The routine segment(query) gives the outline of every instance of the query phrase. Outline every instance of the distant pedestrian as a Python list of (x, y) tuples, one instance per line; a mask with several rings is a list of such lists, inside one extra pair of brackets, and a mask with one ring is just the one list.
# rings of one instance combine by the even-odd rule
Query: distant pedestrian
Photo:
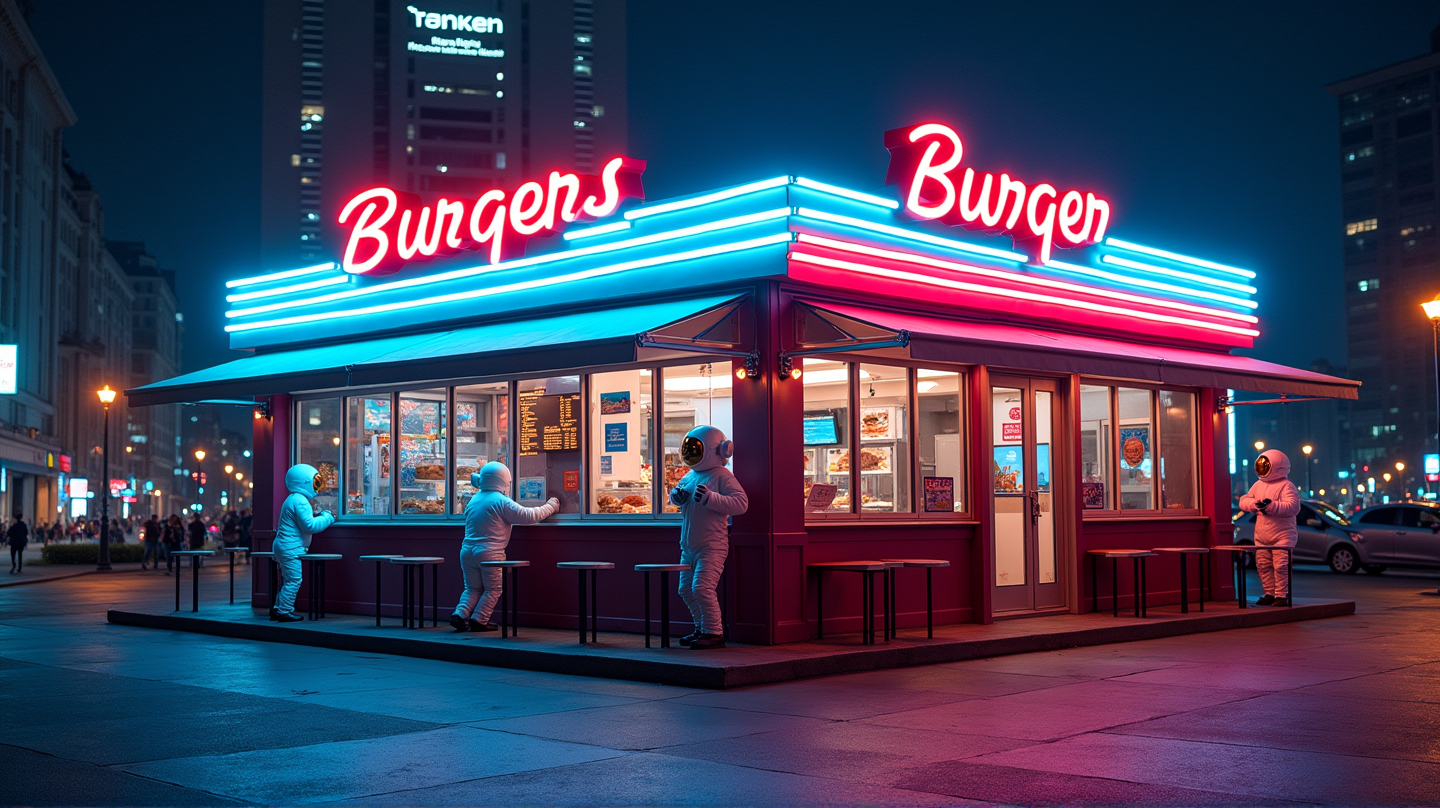
[(142, 559), (142, 570), (146, 569), (146, 562), (151, 561), (150, 569), (158, 571), (160, 561), (162, 553), (161, 546), (162, 528), (156, 515), (152, 514), (141, 526), (142, 539), (145, 550)]
[[(189, 544), (189, 549), (194, 550), (203, 550), (205, 545), (207, 534), (207, 529), (205, 524), (198, 513), (193, 516), (192, 521), (187, 525)], [(197, 559), (199, 566), (203, 566), (203, 559)]]
[(253, 514), (250, 509), (243, 509), (240, 513), (238, 524), (238, 528), (239, 532), (238, 539), (241, 545), (245, 547), (251, 547), (253, 519)]
[(222, 523), (222, 540), (223, 546), (230, 547), (236, 546), (239, 529), (239, 516), (234, 510), (230, 510), (224, 515)]
[(164, 546), (167, 569), (166, 574), (170, 576), (173, 566), (179, 566), (171, 554), (182, 549), (185, 537), (185, 529), (179, 514), (172, 514), (163, 526), (162, 541)]
[(29, 539), (30, 531), (28, 526), (23, 519), (23, 513), (17, 512), (11, 525), (6, 532), (6, 539), (9, 546), (12, 563), (11, 574), (17, 574), (23, 571), (23, 554)]

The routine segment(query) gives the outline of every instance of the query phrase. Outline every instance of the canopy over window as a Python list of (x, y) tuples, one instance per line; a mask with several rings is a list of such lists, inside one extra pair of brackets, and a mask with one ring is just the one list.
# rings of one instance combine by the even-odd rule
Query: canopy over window
[(552, 370), (634, 362), (638, 357), (637, 335), (721, 309), (728, 313), (734, 310), (735, 296), (729, 295), (578, 313), (530, 320), (492, 323), (442, 332), (390, 337), (261, 354), (125, 391), (131, 406), (242, 398), (284, 393), (457, 378), (544, 372)]
[[(912, 359), (986, 365), (1123, 378), (1178, 385), (1233, 389), (1260, 393), (1357, 399), (1358, 382), (1226, 353), (1142, 344), (999, 324), (954, 321), (935, 317), (832, 304), (796, 303), (799, 335), (814, 329), (805, 325), (819, 313), (829, 322), (842, 325), (846, 331), (864, 331), (868, 340), (881, 338), (874, 329), (883, 329), (898, 341), (907, 337)], [(803, 353), (808, 344), (802, 339), (795, 352)]]

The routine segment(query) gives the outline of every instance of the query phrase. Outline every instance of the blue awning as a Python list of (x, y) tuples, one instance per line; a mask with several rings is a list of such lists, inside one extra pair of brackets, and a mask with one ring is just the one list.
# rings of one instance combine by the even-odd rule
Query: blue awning
[(735, 294), (665, 302), (526, 320), (491, 323), (438, 332), (398, 336), (260, 354), (125, 391), (130, 407), (222, 399), (250, 398), (276, 394), (473, 377), (550, 372), (632, 362), (639, 358), (636, 335), (675, 323), (735, 301)]

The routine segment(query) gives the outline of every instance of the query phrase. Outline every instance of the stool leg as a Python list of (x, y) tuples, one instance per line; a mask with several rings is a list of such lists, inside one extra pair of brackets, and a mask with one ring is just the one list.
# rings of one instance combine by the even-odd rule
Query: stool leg
[(1240, 609), (1248, 608), (1246, 589), (1248, 583), (1247, 578), (1246, 565), (1244, 561), (1245, 553), (1238, 553), (1237, 558), (1239, 566), (1239, 583), (1238, 588)]
[(1207, 570), (1209, 566), (1209, 553), (1201, 554), (1201, 559), (1198, 563), (1199, 581), (1200, 590), (1198, 600), (1199, 611), (1203, 613), (1205, 608), (1205, 603), (1208, 593), (1206, 582)]
[(1112, 612), (1114, 617), (1118, 617), (1118, 558), (1112, 558)]
[(1140, 577), (1141, 563), (1144, 559), (1134, 558), (1132, 562), (1133, 592), (1134, 606), (1134, 616), (1137, 618), (1141, 617), (1141, 601), (1140, 594), (1141, 586)]
[(927, 639), (933, 639), (933, 574), (933, 568), (926, 566), (926, 595), (927, 617)]
[(887, 642), (891, 639), (891, 629), (893, 598), (893, 590), (891, 586), (890, 568), (887, 568), (881, 572), (882, 584), (882, 630), (883, 640)]
[(410, 610), (412, 605), (410, 593), (412, 583), (410, 573), (411, 567), (408, 565), (402, 565), (402, 625), (405, 629), (410, 627)]
[(863, 624), (867, 644), (874, 644), (874, 577), (871, 572), (862, 573), (866, 596), (864, 603), (865, 614)]
[(175, 581), (176, 585), (175, 596), (175, 611), (178, 612), (180, 608), (181, 579), (183, 575), (183, 556), (177, 560), (175, 572), (176, 577)]
[(513, 590), (513, 597), (511, 601), (511, 637), (518, 637), (518, 582), (519, 566), (512, 569), (511, 579)]
[(268, 559), (269, 608), (274, 608), (277, 598), (277, 590), (278, 566), (272, 555)]
[(192, 612), (198, 612), (198, 601), (199, 587), (198, 582), (199, 556), (192, 556)]
[(817, 639), (823, 639), (823, 582), (824, 570), (817, 570)]
[(321, 560), (320, 565), (320, 585), (319, 602), (318, 604), (321, 618), (326, 617), (326, 604), (328, 579), (327, 566), (325, 562)]
[(423, 579), (423, 569), (416, 567), (417, 590), (418, 594), (416, 600), (416, 626), (423, 629), (423, 607), (424, 593), (425, 589)]
[(598, 642), (598, 572), (595, 570), (590, 570), (590, 576), (591, 614), (590, 612), (591, 628), (591, 642)]
[(1180, 555), (1181, 589), (1181, 614), (1188, 614), (1188, 585), (1187, 562), (1187, 554), (1182, 552)]
[(1098, 561), (1099, 557), (1092, 555), (1091, 557), (1092, 577), (1091, 583), (1092, 595), (1092, 613), (1098, 613)]
[[(669, 595), (670, 595), (668, 571), (661, 571), (660, 576), (660, 615), (661, 647), (668, 650), (671, 646)], [(647, 577), (647, 632), (648, 630), (648, 581)]]
[(375, 562), (376, 577), (376, 628), (381, 627), (381, 589), (382, 583), (381, 562)]
[(228, 553), (229, 557), (229, 576), (230, 602), (233, 606), (234, 600), (234, 583), (235, 561), (235, 553)]
[[(644, 595), (644, 614), (645, 636), (645, 646), (647, 649), (651, 647), (651, 614), (650, 601), (649, 570), (642, 571)], [(662, 571), (661, 578), (662, 602), (665, 586), (665, 578)]]
[(585, 571), (582, 569), (578, 571), (579, 576), (578, 599), (579, 644), (586, 644), (587, 623), (586, 610), (587, 599)]
[(1139, 595), (1140, 599), (1141, 617), (1148, 617), (1148, 599), (1147, 558), (1142, 557), (1140, 560), (1140, 581), (1141, 583)]
[(438, 571), (440, 564), (432, 564), (432, 627), (438, 627)]

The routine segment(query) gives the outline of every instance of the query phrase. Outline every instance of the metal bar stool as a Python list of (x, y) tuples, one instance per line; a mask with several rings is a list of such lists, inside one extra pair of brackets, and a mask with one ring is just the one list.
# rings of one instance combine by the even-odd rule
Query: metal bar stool
[(249, 552), (249, 547), (225, 547), (221, 550), (227, 554), (229, 563), (229, 575), (230, 601), (231, 605), (235, 602), (234, 591), (235, 555), (240, 552)]
[(402, 581), (402, 621), (406, 628), (423, 628), (423, 607), (424, 593), (423, 572), (419, 568), (428, 565), (432, 567), (432, 626), (438, 626), (438, 566), (445, 561), (440, 557), (399, 557), (390, 559), (389, 563), (401, 566), (404, 570)]
[[(883, 580), (889, 567), (880, 561), (845, 561), (807, 564), (807, 570), (814, 570), (817, 574), (817, 639), (823, 638), (823, 576), (825, 572), (854, 572), (861, 574), (862, 586), (862, 644), (875, 644), (874, 597), (874, 576), (879, 573)], [(889, 624), (889, 599), (887, 591), (881, 601), (885, 622)]]
[(670, 602), (669, 573), (687, 571), (692, 567), (682, 564), (637, 564), (634, 569), (643, 573), (644, 584), (645, 618), (645, 648), (651, 648), (651, 629), (650, 572), (658, 572), (660, 577), (660, 648), (670, 649)]
[(1230, 553), (1232, 560), (1232, 573), (1234, 582), (1238, 608), (1243, 609), (1248, 608), (1246, 592), (1247, 584), (1246, 568), (1244, 557), (1246, 553), (1253, 553), (1257, 548), (1253, 545), (1231, 544), (1233, 545), (1218, 545), (1208, 548), (1214, 552)]
[(310, 584), (307, 588), (309, 619), (313, 620), (325, 618), (326, 582), (326, 561), (343, 560), (343, 554), (317, 553), (306, 553), (298, 556), (302, 563), (311, 562), (311, 569)]
[(590, 573), (589, 614), (591, 642), (598, 642), (598, 584), (595, 572), (604, 569), (613, 569), (615, 565), (611, 562), (572, 561), (556, 563), (558, 568), (578, 570), (579, 578), (578, 619), (579, 643), (586, 644), (586, 571)]
[(267, 560), (268, 590), (269, 602), (267, 608), (274, 608), (277, 597), (277, 582), (278, 572), (273, 551), (257, 551), (249, 553), (248, 559), (262, 558)]
[(896, 586), (896, 569), (901, 567), (924, 568), (926, 572), (926, 593), (927, 639), (933, 639), (933, 572), (935, 568), (950, 567), (950, 561), (938, 559), (881, 559), (889, 568), (886, 573), (889, 577), (892, 596), (890, 605), (891, 617), (891, 637), (894, 637), (898, 620), (894, 598)]
[(479, 566), (484, 567), (500, 568), (501, 576), (501, 596), (499, 605), (501, 632), (501, 638), (518, 637), (518, 570), (523, 567), (530, 567), (529, 560), (503, 560), (481, 561)]
[[(1187, 559), (1188, 555), (1209, 555), (1209, 549), (1202, 547), (1165, 547), (1163, 548), (1153, 548), (1151, 552), (1158, 553), (1177, 554), (1180, 559), (1180, 570), (1181, 614), (1189, 614)], [(1205, 558), (1198, 564), (1199, 588), (1199, 610), (1203, 613), (1206, 593), (1206, 567)]]
[[(189, 556), (191, 561), (192, 581), (192, 612), (198, 612), (198, 603), (199, 585), (198, 580), (199, 560), (205, 556), (213, 556), (216, 551), (208, 550), (180, 550), (171, 552), (171, 556)], [(180, 588), (181, 570), (176, 571), (176, 602), (175, 611), (180, 611)]]
[(375, 562), (375, 592), (376, 614), (376, 627), (382, 627), (381, 617), (382, 601), (381, 595), (382, 587), (382, 570), (384, 562), (398, 558), (403, 558), (403, 555), (363, 555), (358, 558), (363, 562)]
[(1099, 558), (1109, 558), (1112, 562), (1112, 607), (1114, 616), (1118, 617), (1118, 559), (1127, 558), (1132, 559), (1132, 570), (1134, 577), (1135, 617), (1146, 617), (1147, 607), (1146, 599), (1147, 587), (1145, 560), (1156, 553), (1144, 550), (1118, 549), (1097, 549), (1087, 551), (1092, 559), (1092, 611), (1098, 611), (1097, 570)]

